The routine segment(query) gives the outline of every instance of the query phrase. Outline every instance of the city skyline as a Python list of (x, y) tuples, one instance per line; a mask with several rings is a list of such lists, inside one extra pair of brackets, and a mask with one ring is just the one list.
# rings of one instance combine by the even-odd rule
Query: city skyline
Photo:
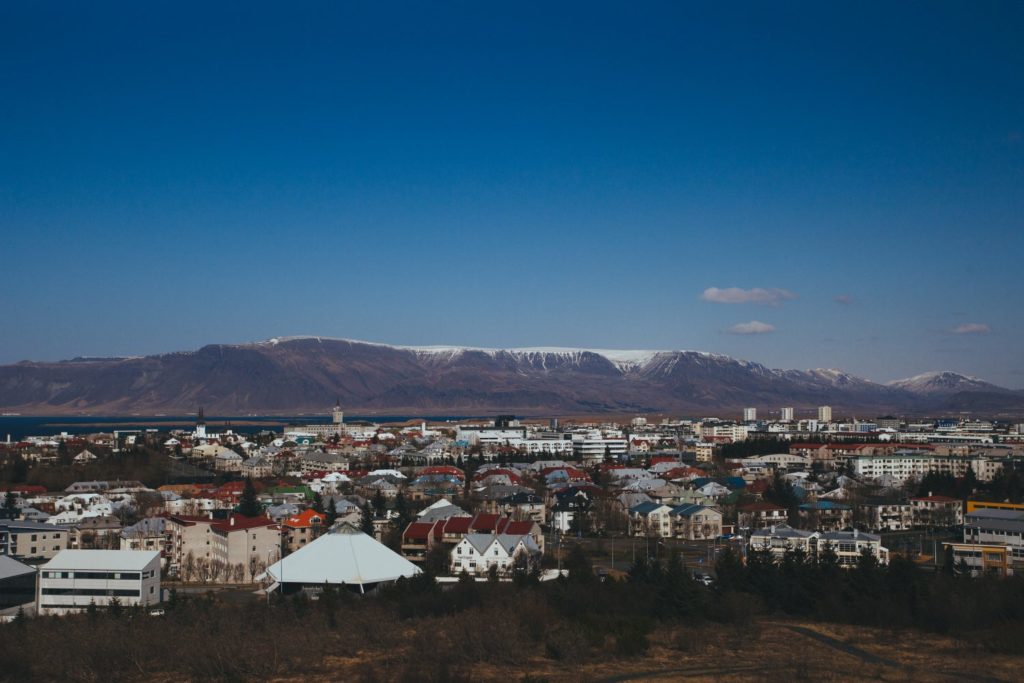
[(701, 350), (784, 368), (834, 367), (881, 382), (947, 369), (1014, 389), (1024, 388), (1017, 262), (1024, 249), (1024, 97), (1019, 4), (901, 6), (780, 4), (715, 7), (654, 3), (638, 9), (613, 4), (515, 8), (315, 5), (287, 12), (260, 4), (239, 8), (153, 8), (111, 3), (107, 17), (91, 8), (0, 7), (0, 33), (9, 104), (0, 115), (0, 211), (4, 226), (6, 284), (0, 302), (5, 327), (0, 362), (161, 353), (306, 334), (406, 345)]

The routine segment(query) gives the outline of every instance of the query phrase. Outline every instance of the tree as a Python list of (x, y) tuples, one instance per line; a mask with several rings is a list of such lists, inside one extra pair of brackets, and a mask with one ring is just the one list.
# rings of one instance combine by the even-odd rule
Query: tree
[(364, 505), (362, 509), (361, 524), (361, 531), (372, 537), (374, 533), (373, 514), (368, 503)]
[(372, 501), (375, 516), (379, 518), (385, 516), (386, 512), (386, 501), (381, 490), (377, 488)]
[(0, 518), (13, 520), (17, 518), (20, 511), (17, 505), (16, 497), (13, 491), (8, 490), (5, 497), (3, 507), (0, 511)]
[(324, 503), (323, 498), (320, 492), (314, 492), (311, 508), (316, 512), (320, 514), (324, 514)]
[(107, 605), (107, 611), (110, 616), (115, 619), (119, 618), (123, 612), (123, 608), (120, 601), (117, 597), (112, 597)]
[(263, 514), (263, 508), (258, 499), (255, 487), (251, 479), (247, 477), (245, 481), (245, 485), (238, 505), (236, 510), (239, 514), (250, 517), (256, 517)]
[(403, 493), (399, 490), (394, 502), (394, 511), (396, 515), (396, 524), (400, 529), (404, 529), (410, 521), (410, 511)]

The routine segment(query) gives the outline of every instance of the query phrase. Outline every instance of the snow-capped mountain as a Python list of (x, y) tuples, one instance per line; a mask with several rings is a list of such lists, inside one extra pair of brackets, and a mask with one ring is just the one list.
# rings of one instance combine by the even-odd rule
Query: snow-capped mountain
[(905, 390), (917, 394), (927, 395), (950, 394), (962, 392), (988, 392), (1013, 393), (1010, 390), (976, 378), (949, 371), (938, 371), (925, 373), (909, 378), (889, 382), (888, 386)]
[[(191, 411), (201, 405), (211, 413), (236, 414), (324, 411), (338, 399), (350, 411), (385, 414), (480, 414), (499, 411), (531, 415), (660, 412), (699, 414), (736, 412), (744, 406), (810, 408), (828, 403), (838, 410), (923, 412), (936, 405), (929, 394), (910, 386), (878, 384), (835, 369), (780, 370), (718, 354), (693, 351), (619, 350), (550, 348), (491, 349), (451, 346), (416, 347), (317, 337), (284, 337), (250, 344), (206, 346), (198, 350), (143, 357), (108, 359), (85, 358), (55, 363), (24, 362), (0, 367), (0, 409), (47, 414), (82, 412), (115, 414), (122, 413)], [(1024, 410), (1024, 396), (1010, 391), (994, 402), (990, 385), (985, 385), (985, 410)], [(950, 408), (971, 410), (969, 391), (938, 394)]]

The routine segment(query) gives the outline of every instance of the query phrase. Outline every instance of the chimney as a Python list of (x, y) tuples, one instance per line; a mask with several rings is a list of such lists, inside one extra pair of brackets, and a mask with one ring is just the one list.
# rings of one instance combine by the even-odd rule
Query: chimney
[(855, 539), (858, 538), (859, 532), (857, 528), (854, 528), (853, 532), (853, 536)]
[(229, 522), (230, 526), (235, 526), (235, 523), (236, 519), (234, 515), (231, 515), (229, 519)]
[(928, 492), (928, 497), (932, 497), (933, 496), (933, 492), (931, 491)]

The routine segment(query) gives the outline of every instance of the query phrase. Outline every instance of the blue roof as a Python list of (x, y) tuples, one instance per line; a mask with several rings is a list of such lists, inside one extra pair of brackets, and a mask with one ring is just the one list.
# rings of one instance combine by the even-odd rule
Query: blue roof
[(825, 500), (827, 501), (817, 501), (813, 503), (806, 503), (799, 506), (800, 510), (848, 510), (852, 509), (848, 505)]
[(736, 476), (731, 476), (726, 479), (725, 485), (729, 488), (743, 488), (747, 486), (746, 481), (742, 477)]
[(630, 514), (640, 514), (645, 515), (659, 508), (663, 507), (663, 504), (654, 502), (644, 502), (630, 508)]

